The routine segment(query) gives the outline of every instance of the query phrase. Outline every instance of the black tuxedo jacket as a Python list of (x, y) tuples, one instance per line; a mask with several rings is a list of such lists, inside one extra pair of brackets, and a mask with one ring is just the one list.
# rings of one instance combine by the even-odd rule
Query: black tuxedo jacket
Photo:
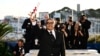
[[(17, 53), (13, 55), (16, 56), (20, 56), (21, 54), (22, 53), (23, 53), (23, 49), (25, 54), (25, 49), (23, 45), (23, 47), (20, 48), (22, 49), (19, 49), (18, 44), (17, 44), (13, 50), (14, 51)], [(24, 55), (24, 54), (23, 54), (23, 55)]]
[(59, 55), (64, 56), (65, 56), (65, 51), (64, 47), (63, 36), (60, 32), (56, 31), (55, 32), (56, 36), (56, 40), (55, 38), (53, 42), (52, 39), (48, 31), (46, 30), (42, 30), (41, 33), (42, 31), (40, 38), (40, 49), (38, 55), (39, 56), (61, 56)]
[(45, 21), (47, 20), (41, 20), (41, 25), (45, 25), (47, 23)]
[(40, 29), (36, 23), (36, 25), (32, 25), (32, 23), (29, 18), (27, 19), (23, 22), (22, 29), (23, 29), (27, 30), (25, 32), (25, 38), (26, 38), (29, 37), (27, 38), (32, 37), (32, 38), (38, 36)]
[(91, 25), (91, 22), (89, 20), (85, 20), (85, 22), (80, 22), (82, 27), (83, 33), (86, 39), (87, 38), (88, 40), (89, 36), (89, 32), (88, 31)]
[(39, 45), (35, 45), (35, 39), (38, 39), (38, 37), (40, 29), (38, 25), (37, 26), (37, 22), (36, 25), (32, 25), (32, 23), (29, 18), (27, 19), (25, 19), (24, 23), (23, 21), (22, 29), (25, 29), (26, 30), (24, 35), (23, 35), (26, 41), (25, 46), (26, 46), (26, 50), (27, 49), (33, 48), (31, 49), (35, 48), (39, 48), (37, 46)]
[(33, 26), (32, 23), (29, 18), (27, 19), (25, 19), (24, 23), (23, 21), (22, 29), (26, 29), (26, 32), (24, 33), (30, 33), (28, 34), (33, 33), (35, 32), (36, 33), (39, 28), (37, 24)]

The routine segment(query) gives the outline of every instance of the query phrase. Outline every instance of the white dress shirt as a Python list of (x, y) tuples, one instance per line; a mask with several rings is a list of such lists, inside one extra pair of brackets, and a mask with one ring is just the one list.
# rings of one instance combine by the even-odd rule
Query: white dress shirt
[(49, 34), (51, 31), (53, 35), (56, 40), (56, 37), (55, 30), (49, 31), (51, 30), (48, 30)]
[(36, 26), (36, 21), (32, 22), (33, 27), (35, 24)]

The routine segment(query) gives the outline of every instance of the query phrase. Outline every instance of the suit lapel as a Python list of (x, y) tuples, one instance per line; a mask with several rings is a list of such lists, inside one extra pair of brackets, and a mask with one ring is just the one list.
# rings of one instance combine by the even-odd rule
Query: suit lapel
[(57, 31), (55, 31), (56, 38), (55, 42), (57, 45), (60, 41), (60, 37)]
[(58, 38), (58, 34), (56, 30), (55, 29), (55, 33), (56, 41)]

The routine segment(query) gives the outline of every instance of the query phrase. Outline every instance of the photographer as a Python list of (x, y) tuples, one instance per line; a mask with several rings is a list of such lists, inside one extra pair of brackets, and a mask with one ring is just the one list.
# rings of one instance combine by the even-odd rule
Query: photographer
[(63, 35), (65, 42), (65, 48), (68, 49), (69, 49), (69, 43), (70, 45), (68, 38), (68, 34), (66, 29), (66, 25), (63, 23), (61, 23), (60, 28), (60, 30)]
[(74, 26), (75, 22), (73, 22), (72, 17), (73, 16), (69, 16), (68, 19), (68, 20), (69, 21), (65, 22), (66, 28), (68, 35), (68, 39), (70, 48), (68, 49), (73, 49), (73, 45), (74, 37)]
[(77, 49), (82, 49), (82, 41), (81, 41), (83, 38), (84, 37), (81, 26), (80, 26), (79, 22), (76, 22), (74, 28), (74, 48)]
[(60, 27), (61, 21), (60, 23), (60, 18), (55, 18), (55, 23), (56, 21), (55, 25), (55, 29), (58, 31), (60, 31)]
[(91, 25), (91, 23), (88, 19), (87, 21), (87, 17), (84, 15), (82, 15), (79, 21), (81, 23), (82, 29), (84, 36), (83, 41), (82, 39), (83, 42), (82, 43), (83, 47), (82, 45), (83, 49), (85, 49), (87, 48), (87, 43), (89, 36), (89, 32), (88, 31)]
[(24, 45), (24, 41), (21, 39), (19, 39), (18, 42), (13, 51), (14, 56), (24, 56), (25, 52)]

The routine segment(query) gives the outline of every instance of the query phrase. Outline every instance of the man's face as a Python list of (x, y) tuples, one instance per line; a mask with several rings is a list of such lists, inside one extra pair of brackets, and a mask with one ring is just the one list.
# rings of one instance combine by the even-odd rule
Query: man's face
[(20, 41), (18, 41), (18, 45), (19, 47), (23, 46), (23, 43)]
[(52, 20), (47, 20), (46, 26), (47, 30), (53, 30), (54, 28), (54, 21)]
[(45, 17), (45, 20), (49, 19), (49, 15), (47, 14), (43, 17)]
[(88, 17), (84, 16), (83, 16), (84, 20)]
[(33, 13), (31, 17), (30, 15), (30, 20), (33, 21), (37, 20), (36, 19), (36, 15), (34, 14)]

